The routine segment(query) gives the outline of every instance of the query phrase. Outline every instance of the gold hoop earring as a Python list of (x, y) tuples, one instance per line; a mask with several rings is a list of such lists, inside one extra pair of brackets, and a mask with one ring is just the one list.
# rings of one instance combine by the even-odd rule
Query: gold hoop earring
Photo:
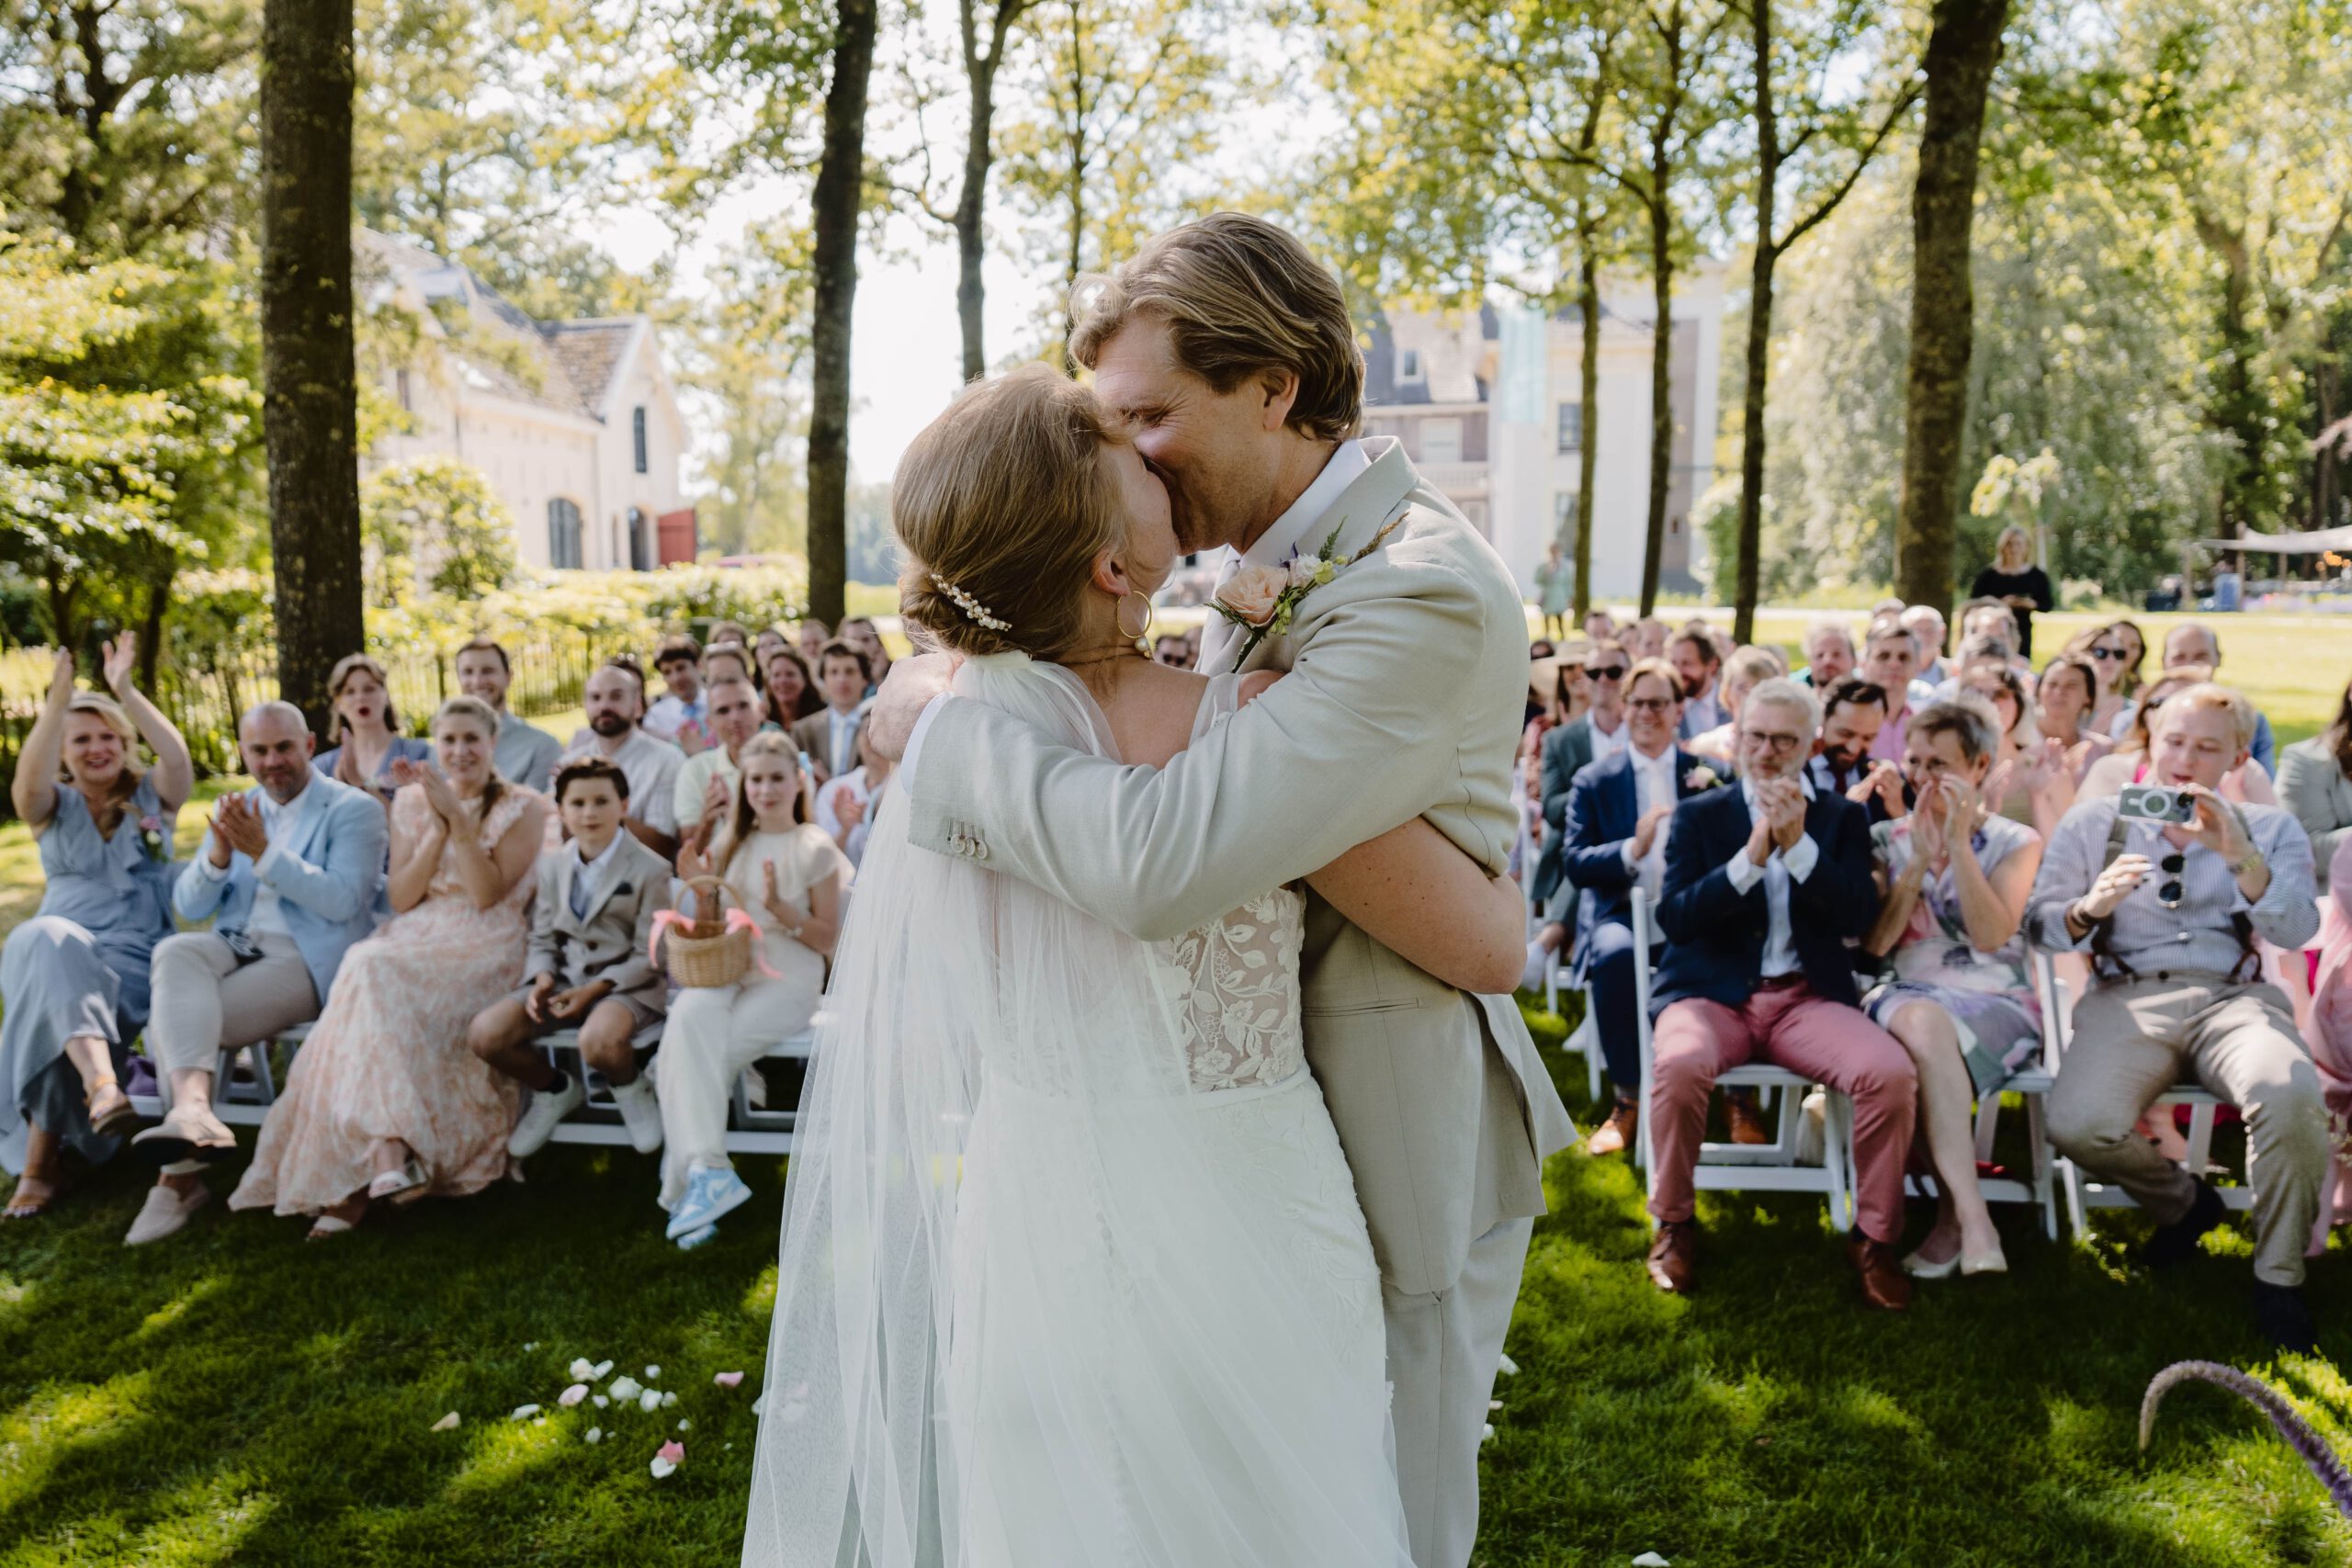
[[(1148, 598), (1136, 590), (1131, 590), (1120, 597), (1115, 613), (1117, 626), (1121, 637), (1132, 639), (1136, 651), (1147, 658), (1150, 656), (1148, 636), (1151, 622), (1151, 604)], [(1140, 601), (1146, 606), (1141, 626), (1132, 631), (1125, 626), (1125, 606), (1129, 598)]]

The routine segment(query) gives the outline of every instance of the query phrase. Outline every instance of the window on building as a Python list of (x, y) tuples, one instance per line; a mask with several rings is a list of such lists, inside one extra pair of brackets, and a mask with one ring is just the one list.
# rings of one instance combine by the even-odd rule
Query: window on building
[(413, 412), (410, 370), (401, 367), (395, 373), (397, 402), (402, 412)]
[(1421, 462), (1425, 464), (1456, 464), (1462, 461), (1463, 423), (1459, 418), (1432, 418), (1421, 422)]
[(579, 569), (582, 565), (582, 518), (577, 505), (568, 499), (557, 498), (548, 502), (548, 520), (550, 566), (559, 569)]
[(1583, 406), (1577, 402), (1563, 402), (1557, 405), (1557, 429), (1556, 450), (1563, 454), (1576, 452), (1581, 448)]
[(634, 472), (646, 475), (649, 471), (649, 459), (646, 408), (639, 406), (632, 410), (632, 428)]
[(1409, 381), (1419, 379), (1421, 375), (1420, 356), (1418, 350), (1405, 349), (1400, 353), (1398, 375), (1400, 380)]

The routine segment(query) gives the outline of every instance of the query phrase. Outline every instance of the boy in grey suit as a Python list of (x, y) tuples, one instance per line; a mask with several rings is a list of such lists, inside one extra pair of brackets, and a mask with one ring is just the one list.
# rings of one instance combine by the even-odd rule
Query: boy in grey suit
[(585, 1100), (580, 1076), (558, 1071), (531, 1043), (559, 1029), (577, 1028), (582, 1062), (607, 1078), (634, 1147), (650, 1154), (662, 1145), (661, 1122), (651, 1086), (638, 1075), (637, 1044), (656, 1035), (666, 1010), (666, 981), (650, 954), (656, 916), (670, 906), (671, 866), (623, 829), (629, 794), (627, 774), (609, 759), (589, 755), (565, 762), (555, 775), (556, 800), (570, 839), (566, 845), (540, 855), (531, 936), (521, 988), (477, 1015), (469, 1031), (469, 1046), (487, 1064), (533, 1089), (533, 1100), (510, 1138), (509, 1151), (519, 1159), (537, 1152), (562, 1120)]
[[(1170, 939), (1419, 815), (1497, 875), (1517, 829), (1509, 794), (1526, 679), (1525, 615), (1508, 569), (1447, 500), (1419, 478), (1395, 440), (1353, 440), (1361, 417), (1363, 363), (1337, 281), (1289, 235), (1264, 221), (1228, 212), (1162, 235), (1083, 301), (1072, 353), (1095, 371), (1097, 396), (1132, 423), (1136, 449), (1166, 484), (1178, 540), (1187, 550), (1230, 545), (1240, 560), (1273, 568), (1333, 538), (1340, 569), (1243, 657), (1240, 628), (1211, 620), (1201, 669), (1287, 669), (1287, 678), (1156, 772), (1080, 756), (984, 705), (944, 701), (944, 660), (901, 660), (868, 713), (867, 743), (883, 755), (899, 754), (912, 843), (986, 863), (1144, 940)], [(1317, 898), (1309, 901), (1304, 974), (1306, 1047), (1351, 1168), (1382, 1273), (1400, 1486), (1414, 1557), (1421, 1568), (1460, 1568), (1476, 1537), (1478, 1441), (1542, 1189), (1541, 1161), (1575, 1133), (1510, 998), (1466, 996), (1417, 969)]]

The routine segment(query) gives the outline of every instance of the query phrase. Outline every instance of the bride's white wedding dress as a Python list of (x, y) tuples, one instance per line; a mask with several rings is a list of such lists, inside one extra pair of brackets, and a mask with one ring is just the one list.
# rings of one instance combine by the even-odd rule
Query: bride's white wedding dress
[[(1410, 1563), (1390, 1447), (1379, 1280), (1349, 1169), (1301, 1048), (1298, 971), (1304, 898), (1280, 887), (1174, 942), (1143, 943), (977, 863), (913, 851), (896, 799), (877, 818), (836, 965), (792, 1162), (746, 1563), (1206, 1568)], [(958, 694), (1005, 707), (1099, 755), (1115, 755), (1099, 710), (1067, 671), (1007, 655), (967, 665)], [(1237, 678), (1211, 682), (1194, 733), (1232, 711)]]

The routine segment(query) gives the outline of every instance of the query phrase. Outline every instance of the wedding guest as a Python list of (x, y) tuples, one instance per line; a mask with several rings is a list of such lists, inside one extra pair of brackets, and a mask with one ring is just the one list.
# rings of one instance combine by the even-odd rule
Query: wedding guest
[(2013, 613), (2018, 651), (2030, 657), (2032, 647), (2032, 615), (2052, 611), (2055, 597), (2047, 573), (2031, 560), (2031, 541), (2023, 527), (2013, 525), (2004, 527), (1997, 538), (1995, 561), (1979, 571), (1970, 587), (1971, 597), (1988, 597), (1998, 601)]
[(754, 662), (763, 678), (767, 667), (778, 649), (790, 647), (792, 638), (781, 623), (765, 627), (758, 633), (752, 646)]
[(1984, 788), (1995, 766), (1999, 720), (1983, 697), (1973, 694), (1922, 708), (1908, 726), (1905, 766), (1917, 803), (1906, 816), (1871, 829), (1881, 905), (1861, 945), (1866, 953), (1892, 957), (1892, 977), (1865, 997), (1862, 1009), (1910, 1052), (1919, 1082), (1918, 1125), (1937, 1175), (1937, 1224), (1904, 1267), (1917, 1278), (2006, 1271), (2006, 1261), (1978, 1182), (1971, 1108), (2039, 1057), (2041, 1021), (2018, 928), (2041, 854), (2041, 839), (2029, 828), (1988, 811)]
[[(136, 637), (126, 632), (105, 649), (101, 674), (114, 698), (75, 692), (74, 654), (57, 649), (45, 698), (17, 757), (9, 799), (37, 843), (44, 886), (37, 914), (10, 931), (0, 955), (0, 1166), (19, 1176), (2, 1217), (17, 1221), (40, 1216), (62, 1195), (62, 1156), (69, 1148), (94, 1164), (110, 1158), (135, 1115), (119, 1079), (128, 1070), (129, 1046), (150, 1015), (150, 963), (157, 943), (174, 931), (168, 905), (174, 824), (192, 784), (193, 768), (183, 738), (135, 684)], [(136, 748), (143, 738), (153, 765), (142, 765)]]
[(1814, 688), (1823, 709), (1823, 720), (1806, 772), (1816, 789), (1848, 795), (1859, 786), (1868, 787), (1871, 777), (1871, 751), (1884, 723), (1888, 705), (1885, 692), (1872, 682), (1849, 677), (1825, 688)]
[(2123, 710), (2117, 715), (2111, 727), (2111, 732), (2120, 736), (2125, 732), (2131, 721), (2131, 707), (2137, 702), (2143, 679), (2143, 671), (2147, 647), (2144, 636), (2135, 623), (2127, 619), (2120, 619), (2110, 624), (2109, 630), (2120, 645), (2114, 691), (2124, 703)]
[(789, 731), (803, 752), (813, 760), (820, 781), (829, 781), (858, 764), (863, 750), (858, 742), (864, 722), (863, 705), (873, 680), (872, 668), (866, 653), (843, 639), (828, 645), (817, 665), (819, 692), (825, 701), (826, 710), (800, 721)]
[(1565, 635), (1565, 622), (1574, 587), (1574, 568), (1564, 558), (1561, 544), (1555, 537), (1547, 547), (1545, 558), (1533, 568), (1532, 576), (1538, 593), (1538, 605), (1545, 633), (1555, 638)]
[(524, 943), (531, 868), (545, 832), (546, 798), (501, 780), (494, 769), (497, 716), (477, 700), (460, 695), (443, 704), (432, 724), (435, 766), (402, 761), (392, 774), (390, 921), (345, 953), (322, 1011), (262, 1129), (254, 1159), (229, 1206), (313, 1217), (308, 1238), (320, 1241), (357, 1225), (372, 1202), (474, 1193), (507, 1172), (503, 1136), (514, 1111), (513, 1091), (463, 1048), (469, 1020), (487, 1000), (513, 984)]
[(676, 852), (680, 825), (675, 814), (675, 779), (685, 760), (677, 748), (646, 732), (638, 722), (643, 709), (643, 682), (634, 671), (616, 662), (607, 664), (589, 679), (583, 696), (588, 721), (586, 731), (575, 737), (564, 761), (586, 755), (599, 756), (617, 766), (629, 779), (628, 799), (638, 803), (627, 820), (628, 830), (654, 853), (668, 861)]
[(1869, 754), (1874, 759), (1898, 763), (1905, 753), (1905, 729), (1915, 701), (1924, 700), (1926, 693), (1913, 691), (1919, 653), (1917, 635), (1894, 621), (1874, 623), (1867, 635), (1861, 674), (1884, 692), (1893, 705)]
[(1731, 771), (1736, 751), (1736, 729), (1742, 705), (1753, 689), (1763, 682), (1785, 676), (1786, 672), (1777, 654), (1766, 649), (1749, 647), (1737, 649), (1723, 666), (1719, 684), (1722, 708), (1727, 715), (1725, 722), (1686, 740), (1688, 750), (1718, 764), (1726, 773)]
[(2272, 806), (2231, 803), (2218, 793), (2224, 775), (2247, 764), (2254, 714), (2240, 694), (2203, 682), (2168, 695), (2155, 717), (2150, 777), (2194, 797), (2198, 818), (2187, 827), (2121, 818), (2112, 798), (2084, 799), (2051, 840), (2028, 907), (2026, 934), (2040, 947), (2090, 953), (2094, 981), (2074, 1010), (2072, 1037), (2048, 1106), (2050, 1141), (2094, 1179), (2120, 1183), (2158, 1225), (2142, 1258), (2155, 1267), (2184, 1261), (2226, 1214), (2221, 1197), (2205, 1179), (2165, 1158), (2134, 1127), (2156, 1095), (2186, 1078), (2203, 1081), (2244, 1111), (2254, 1190), (2256, 1319), (2275, 1346), (2311, 1353), (2313, 1327), (2299, 1290), (2330, 1153), (2321, 1088), (2285, 995), (2259, 979), (2257, 937), (2289, 952), (2301, 949), (2319, 929), (2309, 841), (2292, 818)]
[(1629, 652), (1636, 660), (1667, 657), (1669, 628), (1665, 621), (1654, 615), (1645, 615), (1634, 622), (1621, 638)]
[(504, 1140), (502, 1153), (520, 1161), (539, 1151), (563, 1119), (586, 1100), (582, 1076), (557, 1070), (531, 1043), (558, 1029), (577, 1028), (582, 1066), (605, 1076), (635, 1149), (649, 1154), (662, 1145), (662, 1121), (652, 1085), (640, 1076), (637, 1046), (656, 1037), (666, 1008), (665, 976), (650, 954), (656, 917), (670, 902), (671, 865), (623, 829), (633, 785), (626, 772), (601, 756), (569, 759), (557, 772), (556, 802), (569, 841), (538, 857), (522, 987), (503, 998), (480, 1001), (465, 1033), (468, 1048), (506, 1085), (531, 1089), (530, 1106)]
[(891, 660), (875, 623), (868, 617), (855, 616), (843, 620), (836, 640), (847, 643), (865, 656), (869, 686), (865, 695), (871, 696), (888, 673)]
[(664, 1147), (659, 1204), (671, 1214), (665, 1234), (684, 1249), (707, 1241), (717, 1221), (752, 1197), (725, 1152), (725, 1129), (731, 1089), (741, 1071), (808, 1026), (815, 1013), (846, 899), (851, 868), (834, 840), (809, 821), (807, 782), (789, 738), (770, 732), (751, 738), (739, 756), (740, 778), (729, 803), (729, 818), (709, 854), (689, 848), (680, 856), (680, 877), (719, 876), (735, 903), (758, 923), (761, 964), (733, 986), (681, 988), (672, 1002), (662, 1039), (659, 1104)]
[(2036, 729), (2046, 739), (2057, 741), (2064, 748), (2066, 772), (2077, 787), (2092, 764), (2113, 750), (2114, 739), (2093, 728), (2090, 721), (2098, 694), (2099, 678), (2092, 660), (2079, 654), (2064, 653), (2053, 658), (2041, 672), (2035, 692)]
[(213, 930), (168, 935), (157, 947), (153, 962), (153, 1011), (146, 1032), (146, 1050), (164, 1080), (170, 1108), (159, 1124), (134, 1137), (134, 1151), (162, 1168), (125, 1240), (141, 1246), (177, 1233), (213, 1197), (200, 1172), (236, 1152), (233, 1135), (211, 1110), (220, 1052), (261, 1042), (318, 1018), (347, 952), (373, 934), (389, 850), (387, 813), (373, 794), (318, 774), (311, 765), (314, 741), (299, 708), (275, 701), (250, 709), (239, 725), (239, 757), (257, 788), (219, 799), (195, 860), (175, 881), (172, 908), (191, 925), (212, 919)]
[(1950, 633), (1944, 615), (1933, 605), (1919, 604), (1904, 607), (1898, 615), (1899, 623), (1915, 635), (1923, 660), (1917, 677), (1932, 682), (1939, 682), (1949, 673), (1943, 655)]
[(758, 695), (748, 680), (729, 673), (706, 687), (713, 745), (685, 761), (677, 773), (672, 802), (683, 840), (708, 842), (708, 834), (717, 829), (733, 795), (741, 750), (759, 731), (762, 720)]
[[(2141, 700), (2130, 710), (2130, 726), (2112, 751), (2088, 770), (2076, 794), (2082, 799), (2114, 795), (2123, 785), (2148, 780), (2154, 763), (2152, 728), (2167, 700), (2193, 686), (2211, 681), (2210, 667), (2189, 666), (2167, 670), (2143, 689)], [(2228, 771), (2217, 787), (2224, 797), (2241, 803), (2277, 805), (2277, 793), (2267, 774), (2251, 761), (2250, 753), (2245, 762)]]
[(854, 869), (861, 863), (870, 831), (872, 813), (888, 781), (893, 765), (881, 756), (861, 754), (858, 763), (848, 772), (831, 780), (816, 792), (814, 824), (831, 840)]
[(2340, 845), (2352, 840), (2352, 684), (2347, 684), (2334, 719), (2323, 733), (2287, 747), (2282, 753), (2276, 784), (2282, 804), (2296, 817), (2310, 839), (2323, 892), (2333, 887), (2330, 867)]
[(1870, 837), (1861, 807), (1834, 795), (1815, 793), (1804, 773), (1820, 716), (1813, 696), (1792, 681), (1770, 681), (1751, 693), (1740, 725), (1740, 785), (1705, 793), (1678, 807), (1668, 833), (1659, 920), (1668, 942), (1654, 988), (1657, 1007), (1650, 1101), (1652, 1167), (1650, 1213), (1659, 1224), (1646, 1265), (1654, 1284), (1679, 1294), (1695, 1284), (1696, 1229), (1692, 1174), (1714, 1080), (1723, 1070), (1756, 1058), (1777, 1063), (1852, 1099), (1857, 1225), (1847, 1250), (1870, 1305), (1895, 1311), (1908, 1305), (1911, 1288), (1895, 1255), (1903, 1226), (1904, 1164), (1914, 1129), (1917, 1079), (1908, 1051), (1860, 1011), (1846, 941), (1864, 935), (1878, 908)]
[(484, 703), (498, 716), (499, 728), (494, 761), (499, 775), (520, 786), (544, 795), (561, 750), (560, 743), (552, 736), (510, 713), (505, 704), (512, 679), (511, 663), (503, 646), (488, 637), (478, 637), (458, 649), (454, 664), (460, 692)]
[(753, 640), (742, 622), (731, 619), (719, 619), (711, 623), (705, 641), (706, 658), (708, 649), (729, 645), (741, 648), (748, 647)]
[(1958, 696), (1973, 695), (1984, 700), (1995, 713), (1998, 739), (1989, 778), (1978, 781), (1990, 808), (2006, 819), (2031, 828), (2045, 840), (2074, 803), (2077, 788), (2065, 762), (2065, 748), (2053, 740), (2045, 740), (2034, 727), (2034, 710), (2016, 672), (2005, 663), (1987, 661), (1970, 666), (1962, 676)]
[(1637, 1132), (1640, 1069), (1631, 898), (1634, 887), (1645, 887), (1655, 904), (1662, 890), (1671, 819), (1679, 802), (1721, 782), (1706, 761), (1675, 744), (1684, 702), (1679, 671), (1660, 660), (1634, 663), (1626, 681), (1627, 748), (1578, 772), (1566, 805), (1563, 874), (1579, 892), (1574, 982), (1590, 987), (1596, 1029), (1614, 1098), (1607, 1121), (1586, 1139), (1587, 1153), (1599, 1156), (1630, 1147)]
[(1813, 622), (1806, 634), (1804, 649), (1808, 665), (1794, 677), (1817, 693), (1826, 693), (1852, 672), (1856, 666), (1856, 653), (1850, 634), (1844, 621), (1828, 616)]
[(792, 725), (823, 708), (822, 698), (817, 691), (810, 669), (797, 649), (786, 645), (778, 647), (763, 660), (767, 723), (780, 729), (789, 729)]
[(1565, 947), (1575, 915), (1575, 889), (1563, 884), (1564, 855), (1567, 840), (1567, 807), (1571, 785), (1585, 766), (1624, 750), (1630, 739), (1624, 707), (1625, 682), (1633, 662), (1623, 645), (1608, 640), (1588, 649), (1583, 666), (1591, 705), (1585, 715), (1546, 732), (1540, 750), (1539, 796), (1544, 838), (1529, 888), (1532, 903), (1544, 912), (1544, 920), (1529, 947), (1524, 983), (1530, 989), (1540, 984), (1547, 957)]
[(2120, 725), (2128, 725), (2131, 702), (2125, 692), (2127, 684), (2136, 682), (2136, 664), (2127, 672), (2128, 639), (2119, 628), (2125, 623), (2113, 622), (2078, 634), (2066, 647), (2066, 654), (2084, 658), (2098, 677), (2098, 689), (2085, 727), (2113, 740), (2120, 733)]
[[(2162, 649), (2162, 666), (2165, 670), (2199, 665), (2217, 671), (2222, 660), (2217, 636), (2210, 627), (2193, 621), (2174, 624), (2165, 634)], [(2276, 775), (2278, 769), (2277, 746), (2268, 717), (2258, 708), (2255, 710), (2256, 727), (2250, 749), (2251, 758), (2267, 774)]]
[(1181, 633), (1166, 633), (1158, 637), (1154, 645), (1154, 659), (1159, 663), (1174, 668), (1190, 669), (1190, 649), (1187, 638)]
[(831, 630), (821, 621), (811, 617), (803, 620), (798, 626), (797, 633), (797, 645), (805, 662), (813, 670), (820, 659), (822, 649), (832, 638)]
[(707, 715), (701, 670), (702, 645), (690, 635), (673, 634), (662, 638), (654, 656), (654, 671), (668, 689), (645, 710), (639, 722), (643, 729), (653, 738), (687, 750), (680, 736), (687, 727), (703, 719)]
[(1687, 626), (1668, 640), (1668, 657), (1677, 671), (1683, 693), (1679, 739), (1686, 741), (1726, 722), (1730, 713), (1717, 687), (1723, 659), (1713, 637), (1705, 629)]
[(313, 757), (314, 770), (346, 785), (366, 789), (386, 802), (396, 786), (391, 780), (397, 764), (425, 761), (433, 754), (430, 741), (400, 735), (384, 666), (364, 652), (340, 659), (330, 672), (329, 694), (333, 705), (329, 730), (330, 749)]
[(1587, 639), (1595, 645), (1620, 640), (1618, 628), (1610, 611), (1601, 607), (1594, 607), (1587, 613), (1582, 629)]

